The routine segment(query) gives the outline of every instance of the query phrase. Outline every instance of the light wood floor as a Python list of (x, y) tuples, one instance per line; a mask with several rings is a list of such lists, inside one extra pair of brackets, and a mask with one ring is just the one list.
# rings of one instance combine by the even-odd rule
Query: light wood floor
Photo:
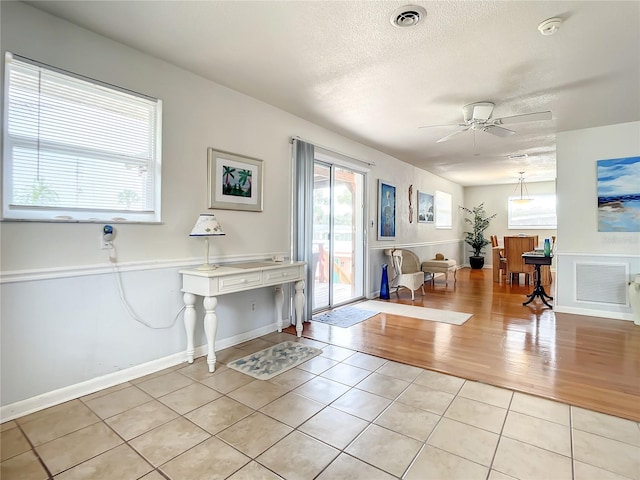
[[(640, 329), (633, 322), (559, 313), (545, 307), (537, 300), (528, 306), (521, 305), (533, 287), (525, 285), (494, 284), (491, 270), (460, 269), (457, 274), (458, 282), (445, 287), (444, 278), (437, 278), (435, 285), (425, 284), (426, 296), (416, 295), (415, 305), (454, 311), (472, 313), (473, 317), (461, 326), (420, 320), (383, 313), (349, 328), (341, 328), (314, 322), (305, 323), (303, 336), (356, 350), (396, 361), (520, 391), (640, 422)], [(392, 292), (391, 302), (412, 304), (409, 290), (401, 290), (399, 298)]]

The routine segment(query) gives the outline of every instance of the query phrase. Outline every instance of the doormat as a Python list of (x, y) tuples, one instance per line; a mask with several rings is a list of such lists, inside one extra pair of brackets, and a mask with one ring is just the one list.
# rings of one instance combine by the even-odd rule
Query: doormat
[(298, 342), (290, 341), (286, 341), (230, 362), (227, 365), (228, 367), (253, 377), (260, 380), (267, 380), (284, 372), (320, 354), (322, 350)]
[(353, 307), (343, 307), (312, 318), (312, 321), (319, 322), (339, 327), (346, 328), (361, 322), (380, 313), (371, 309), (364, 310)]
[(445, 310), (433, 309), (425, 307), (394, 303), (372, 300), (357, 304), (359, 308), (372, 310), (376, 313), (380, 312), (385, 313), (431, 321), (447, 323), (457, 325), (463, 324), (474, 315), (466, 313)]

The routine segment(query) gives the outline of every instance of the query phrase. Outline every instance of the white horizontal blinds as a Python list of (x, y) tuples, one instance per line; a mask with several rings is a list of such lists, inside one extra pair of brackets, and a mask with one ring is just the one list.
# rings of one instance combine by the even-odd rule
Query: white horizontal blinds
[(452, 228), (452, 195), (448, 193), (435, 190), (435, 228)]
[(129, 219), (127, 213), (153, 213), (159, 200), (156, 196), (156, 173), (159, 162), (159, 140), (160, 102), (41, 66), (16, 56), (7, 60), (8, 86), (7, 113), (7, 125), (11, 183), (10, 207), (25, 210), (49, 210), (53, 217), (61, 211), (75, 219), (75, 212), (90, 211), (105, 219), (120, 217)]

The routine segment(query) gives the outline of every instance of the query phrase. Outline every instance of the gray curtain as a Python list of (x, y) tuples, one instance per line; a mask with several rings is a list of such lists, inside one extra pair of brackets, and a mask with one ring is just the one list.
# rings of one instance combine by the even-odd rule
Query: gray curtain
[(294, 184), (293, 189), (293, 259), (307, 262), (307, 275), (305, 289), (306, 300), (304, 310), (304, 319), (308, 322), (311, 318), (313, 299), (313, 271), (314, 262), (312, 248), (313, 216), (314, 156), (314, 145), (297, 139), (293, 139)]

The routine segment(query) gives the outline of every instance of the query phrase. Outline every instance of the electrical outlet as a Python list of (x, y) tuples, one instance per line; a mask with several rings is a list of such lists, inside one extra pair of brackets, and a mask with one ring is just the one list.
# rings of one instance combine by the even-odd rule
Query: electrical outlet
[(105, 241), (104, 239), (104, 235), (101, 234), (100, 237), (100, 249), (109, 249), (111, 245), (111, 241)]
[(256, 302), (254, 301), (253, 300), (250, 304), (251, 310), (252, 312), (256, 311)]

